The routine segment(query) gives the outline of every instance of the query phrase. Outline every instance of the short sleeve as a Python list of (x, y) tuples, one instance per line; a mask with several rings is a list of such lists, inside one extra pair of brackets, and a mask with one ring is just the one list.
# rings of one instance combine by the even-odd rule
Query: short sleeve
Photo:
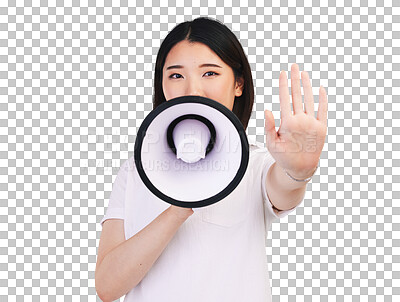
[(266, 184), (266, 180), (268, 172), (270, 168), (276, 160), (272, 156), (267, 149), (263, 149), (265, 150), (263, 167), (262, 174), (262, 186), (262, 190), (264, 205), (265, 216), (267, 224), (267, 229), (269, 229), (270, 224), (274, 221), (284, 217), (293, 211), (303, 202), (305, 194), (302, 199), (302, 200), (296, 207), (289, 210), (281, 211), (273, 208), (273, 206), (267, 194), (268, 189)]
[(103, 218), (100, 222), (100, 225), (103, 226), (103, 222), (108, 219), (114, 218), (115, 219), (124, 219), (124, 210), (125, 194), (127, 181), (127, 177), (129, 169), (129, 160), (126, 160), (120, 168), (120, 169), (113, 184), (112, 191), (110, 195), (108, 207), (106, 213)]

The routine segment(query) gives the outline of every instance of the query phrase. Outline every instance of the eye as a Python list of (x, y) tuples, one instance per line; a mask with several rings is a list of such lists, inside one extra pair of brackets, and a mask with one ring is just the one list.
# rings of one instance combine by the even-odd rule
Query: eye
[(212, 71), (209, 71), (204, 74), (207, 75), (208, 73), (208, 76), (218, 75), (219, 74)]
[(169, 78), (174, 79), (176, 79), (182, 77), (180, 74), (174, 73), (175, 74), (171, 74), (169, 77)]

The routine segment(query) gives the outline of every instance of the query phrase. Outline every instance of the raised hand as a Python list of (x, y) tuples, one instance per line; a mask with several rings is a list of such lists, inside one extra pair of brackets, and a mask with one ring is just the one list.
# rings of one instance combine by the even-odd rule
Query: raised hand
[(293, 110), (293, 114), (291, 110), (287, 76), (284, 71), (281, 72), (279, 80), (279, 91), (281, 110), (281, 121), (278, 131), (275, 130), (275, 124), (273, 115), (271, 111), (265, 109), (265, 122), (266, 146), (278, 165), (287, 171), (291, 176), (301, 179), (311, 176), (318, 164), (325, 140), (327, 129), (327, 95), (325, 89), (321, 86), (319, 90), (319, 103), (317, 117), (314, 116), (314, 100), (309, 77), (307, 72), (303, 71), (301, 75), (304, 91), (304, 110), (302, 100), (299, 68), (297, 64), (293, 64), (291, 68), (291, 79)]

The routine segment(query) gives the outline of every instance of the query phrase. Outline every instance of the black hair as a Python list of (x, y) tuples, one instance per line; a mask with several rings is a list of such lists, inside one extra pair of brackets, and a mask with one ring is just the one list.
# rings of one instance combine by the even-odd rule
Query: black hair
[(197, 42), (205, 44), (213, 51), (228, 65), (232, 68), (236, 82), (239, 78), (243, 78), (243, 90), (241, 96), (235, 97), (235, 101), (232, 110), (234, 114), (238, 117), (245, 129), (246, 129), (250, 118), (254, 101), (254, 89), (252, 76), (250, 66), (241, 44), (233, 32), (220, 21), (205, 17), (201, 17), (190, 21), (186, 21), (177, 25), (171, 30), (163, 41), (158, 51), (155, 68), (153, 104), (153, 109), (162, 103), (166, 101), (162, 86), (163, 69), (167, 55), (176, 44), (184, 40), (191, 42)]

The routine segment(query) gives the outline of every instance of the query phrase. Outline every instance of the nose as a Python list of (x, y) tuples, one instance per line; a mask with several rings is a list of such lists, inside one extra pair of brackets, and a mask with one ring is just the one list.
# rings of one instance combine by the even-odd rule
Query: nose
[(186, 91), (186, 95), (201, 96), (205, 96), (204, 92), (199, 82), (194, 79), (190, 79), (192, 80), (188, 80), (187, 88)]

